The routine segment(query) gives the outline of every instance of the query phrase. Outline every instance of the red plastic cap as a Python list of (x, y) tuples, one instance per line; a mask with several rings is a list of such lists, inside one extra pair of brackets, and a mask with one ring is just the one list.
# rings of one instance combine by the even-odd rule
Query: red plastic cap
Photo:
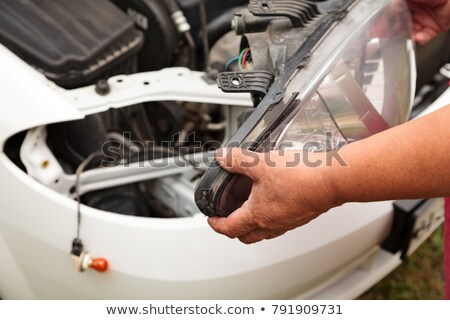
[(92, 260), (91, 268), (94, 269), (99, 272), (106, 272), (108, 268), (109, 264), (107, 260), (103, 258), (97, 258)]

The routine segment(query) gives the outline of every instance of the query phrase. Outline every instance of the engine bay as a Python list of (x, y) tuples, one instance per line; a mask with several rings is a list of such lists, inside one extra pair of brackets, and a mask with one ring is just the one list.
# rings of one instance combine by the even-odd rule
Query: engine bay
[[(128, 215), (163, 218), (192, 216), (197, 212), (191, 194), (197, 178), (204, 169), (187, 159), (186, 154), (216, 149), (229, 135), (229, 107), (221, 104), (191, 102), (180, 100), (174, 101), (162, 100), (132, 104), (87, 115), (84, 120), (53, 124), (16, 135), (5, 145), (5, 151), (16, 164), (34, 178), (55, 190), (75, 199), (78, 195), (82, 203), (97, 209)], [(200, 1), (175, 1), (145, 0), (141, 1), (101, 0), (94, 3), (86, 0), (75, 2), (66, 0), (55, 2), (42, 0), (36, 1), (5, 1), (0, 4), (0, 42), (58, 86), (67, 96), (81, 88), (86, 88), (86, 101), (91, 96), (101, 98), (111, 93), (111, 86), (107, 80), (120, 75), (113, 83), (124, 87), (127, 76), (172, 67), (175, 71), (170, 76), (181, 79), (184, 71), (213, 69), (205, 65), (203, 43), (213, 46), (231, 29), (230, 21), (234, 14), (247, 1), (237, 0), (224, 2), (206, 1), (203, 8), (208, 21), (203, 27), (207, 32), (207, 40), (202, 35)], [(77, 191), (77, 171), (84, 162), (96, 152), (96, 157), (82, 170), (100, 169), (102, 175), (108, 174), (103, 169), (114, 169), (178, 157), (180, 164), (159, 165), (161, 173), (154, 178), (137, 183), (117, 182), (84, 190), (81, 196)], [(166, 79), (166, 90), (170, 90), (170, 79), (163, 75), (157, 78), (139, 81), (143, 91)], [(221, 46), (215, 56), (225, 64), (232, 50), (223, 54)], [(43, 154), (44, 159), (34, 168), (32, 159), (34, 154)], [(180, 86), (196, 80), (187, 76)], [(169, 170), (184, 164), (183, 170)], [(213, 81), (205, 79), (205, 86)]]
[[(286, 13), (283, 8), (272, 7), (272, 1), (220, 0), (145, 0), (51, 1), (47, 0), (25, 1), (6, 0), (0, 3), (0, 42), (57, 86), (59, 94), (85, 114), (84, 120), (52, 124), (15, 135), (5, 144), (5, 152), (14, 163), (32, 177), (52, 189), (93, 208), (125, 215), (158, 218), (174, 218), (191, 217), (199, 213), (193, 199), (193, 189), (212, 159), (212, 152), (218, 148), (242, 125), (276, 80), (282, 75), (288, 61), (315, 30), (321, 14), (330, 8), (330, 1), (292, 1), (293, 11)], [(222, 90), (236, 94), (227, 96), (216, 88), (216, 77)], [(224, 71), (233, 71), (232, 76), (224, 77)], [(243, 86), (240, 79), (245, 79), (249, 86)]]

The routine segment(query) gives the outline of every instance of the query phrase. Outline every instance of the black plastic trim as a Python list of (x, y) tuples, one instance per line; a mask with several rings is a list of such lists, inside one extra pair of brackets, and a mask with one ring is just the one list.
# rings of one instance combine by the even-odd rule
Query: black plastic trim
[(312, 20), (319, 14), (318, 8), (314, 2), (302, 0), (250, 0), (249, 11), (256, 16), (286, 16), (291, 20), (294, 27), (303, 27)]
[(219, 74), (217, 79), (218, 87), (223, 91), (229, 93), (233, 93), (246, 92), (264, 96), (268, 91), (270, 87), (274, 80), (274, 76), (271, 72), (265, 71), (253, 71), (249, 72), (223, 72)]
[[(286, 113), (286, 109), (292, 106), (293, 101), (292, 97), (285, 105), (281, 100), (284, 98), (285, 92), (284, 88), (286, 83), (290, 80), (297, 70), (303, 68), (308, 62), (310, 58), (314, 47), (330, 29), (335, 22), (342, 20), (345, 16), (348, 9), (355, 1), (343, 1), (331, 11), (325, 13), (317, 19), (321, 19), (318, 27), (303, 44), (297, 52), (288, 62), (284, 73), (278, 77), (266, 96), (244, 124), (239, 129), (229, 141), (226, 148), (241, 147), (254, 151), (258, 150), (259, 145), (257, 141), (260, 141), (278, 125), (279, 117)], [(208, 216), (220, 216), (225, 217), (232, 213), (230, 212), (219, 212), (217, 204), (219, 202), (225, 188), (235, 175), (223, 170), (215, 160), (211, 166), (199, 182), (195, 191), (195, 201), (201, 212)], [(249, 135), (261, 119), (265, 116), (268, 111), (273, 111), (272, 121), (256, 136)]]

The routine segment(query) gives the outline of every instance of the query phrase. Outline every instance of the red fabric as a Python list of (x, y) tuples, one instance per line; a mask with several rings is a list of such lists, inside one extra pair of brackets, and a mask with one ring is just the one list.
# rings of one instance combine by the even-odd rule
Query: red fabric
[(444, 236), (444, 250), (445, 270), (445, 299), (450, 300), (450, 198), (445, 199), (445, 213)]

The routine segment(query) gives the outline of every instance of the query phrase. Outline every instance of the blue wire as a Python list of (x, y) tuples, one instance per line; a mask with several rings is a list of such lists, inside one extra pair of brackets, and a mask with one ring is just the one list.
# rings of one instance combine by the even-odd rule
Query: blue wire
[[(228, 70), (232, 63), (233, 63), (239, 60), (239, 56), (237, 56), (233, 58), (228, 61), (225, 66), (225, 70)], [(251, 56), (251, 53), (248, 53), (247, 56), (247, 58)]]
[(226, 63), (225, 68), (227, 70), (228, 70), (231, 64), (235, 62), (239, 59), (239, 56), (238, 56), (236, 57), (235, 57), (231, 59)]

